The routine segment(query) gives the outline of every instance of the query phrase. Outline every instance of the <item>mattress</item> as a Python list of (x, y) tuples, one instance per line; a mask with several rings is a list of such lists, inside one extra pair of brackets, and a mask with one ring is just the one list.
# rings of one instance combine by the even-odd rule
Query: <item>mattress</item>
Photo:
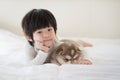
[(60, 66), (51, 63), (47, 64), (39, 65), (25, 65), (25, 58), (26, 58), (24, 54), (25, 54), (25, 39), (23, 36), (19, 36), (9, 31), (0, 29), (0, 80), (120, 80), (120, 39), (104, 39), (98, 38), (100, 39), (91, 38), (65, 37), (60, 37), (61, 39), (64, 38), (76, 40), (83, 40), (89, 42), (93, 44), (93, 47), (86, 47), (85, 50), (87, 54), (92, 61), (93, 64), (91, 65), (73, 64), (64, 64)]

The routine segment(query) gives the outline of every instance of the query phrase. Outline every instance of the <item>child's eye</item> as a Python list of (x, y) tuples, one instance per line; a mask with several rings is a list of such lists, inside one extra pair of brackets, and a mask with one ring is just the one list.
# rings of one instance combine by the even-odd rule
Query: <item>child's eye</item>
[(39, 31), (36, 33), (40, 33), (39, 34), (43, 32)]
[(52, 31), (52, 29), (48, 29), (48, 31)]

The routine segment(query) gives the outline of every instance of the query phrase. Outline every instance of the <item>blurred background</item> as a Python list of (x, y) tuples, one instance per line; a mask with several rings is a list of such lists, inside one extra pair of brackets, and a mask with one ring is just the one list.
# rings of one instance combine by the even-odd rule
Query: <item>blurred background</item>
[(62, 37), (81, 37), (100, 38), (120, 38), (120, 0), (0, 0), (0, 29), (6, 29), (18, 35), (23, 35), (23, 33), (21, 27), (21, 23), (22, 19), (27, 12), (34, 8), (38, 8), (36, 9), (42, 8), (50, 10), (54, 15), (56, 17), (58, 29), (57, 34)]

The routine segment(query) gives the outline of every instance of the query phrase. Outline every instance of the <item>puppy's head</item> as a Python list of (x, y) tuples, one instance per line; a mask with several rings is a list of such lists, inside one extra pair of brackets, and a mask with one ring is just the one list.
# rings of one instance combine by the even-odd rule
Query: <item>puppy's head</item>
[(79, 48), (79, 46), (70, 41), (64, 41), (66, 42), (61, 42), (56, 48), (53, 52), (53, 57), (54, 57), (51, 62), (56, 63), (60, 65), (66, 63), (73, 63), (83, 57), (83, 53), (82, 52)]

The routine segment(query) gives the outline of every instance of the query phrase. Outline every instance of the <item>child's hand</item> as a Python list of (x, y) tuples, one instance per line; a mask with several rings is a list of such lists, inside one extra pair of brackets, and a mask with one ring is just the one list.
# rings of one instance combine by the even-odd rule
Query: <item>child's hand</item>
[(77, 43), (77, 44), (81, 45), (82, 43), (83, 47), (92, 47), (94, 45), (92, 44), (91, 43), (80, 40), (76, 41)]
[(82, 64), (87, 65), (91, 65), (93, 63), (91, 61), (87, 59), (82, 59), (84, 60), (76, 61), (72, 64)]
[(35, 48), (42, 51), (46, 53), (48, 53), (49, 47), (45, 46), (43, 42), (37, 41), (34, 43)]
[(87, 42), (83, 42), (83, 46), (86, 47), (92, 47), (93, 45), (92, 44)]
[(90, 65), (93, 63), (91, 61), (87, 59), (82, 59), (84, 60), (79, 61), (79, 64), (83, 64)]

